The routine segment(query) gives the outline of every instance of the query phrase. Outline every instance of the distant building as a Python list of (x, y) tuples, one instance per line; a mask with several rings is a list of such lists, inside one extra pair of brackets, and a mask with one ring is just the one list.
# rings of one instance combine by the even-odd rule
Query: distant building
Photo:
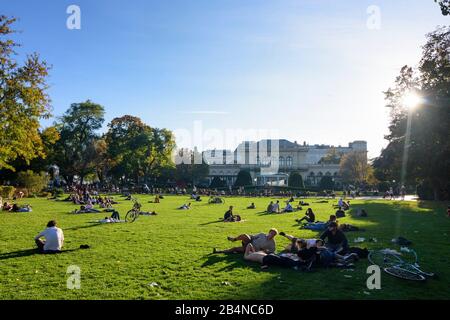
[[(260, 186), (269, 185), (287, 185), (289, 174), (295, 171), (301, 174), (306, 185), (316, 186), (324, 176), (331, 176), (339, 186), (340, 181), (339, 172), (339, 160), (342, 155), (354, 151), (367, 152), (367, 141), (353, 141), (347, 147), (324, 145), (314, 145), (300, 144), (283, 139), (281, 140), (262, 140), (257, 142), (247, 141), (242, 142), (234, 151), (228, 150), (207, 150), (203, 152), (203, 157), (210, 167), (208, 178), (210, 182), (215, 177), (219, 177), (226, 181), (228, 185), (233, 185), (240, 170), (245, 169), (249, 171), (254, 181), (254, 185)], [(326, 158), (336, 154), (334, 161)]]

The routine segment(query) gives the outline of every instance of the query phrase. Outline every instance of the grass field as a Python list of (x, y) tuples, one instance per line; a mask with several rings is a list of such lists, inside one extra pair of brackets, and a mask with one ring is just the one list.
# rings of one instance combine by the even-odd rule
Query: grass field
[[(143, 210), (157, 210), (158, 216), (142, 216), (134, 223), (96, 225), (90, 222), (103, 218), (106, 214), (68, 214), (77, 207), (71, 203), (42, 199), (24, 199), (21, 203), (30, 203), (35, 211), (31, 213), (0, 213), (0, 299), (431, 299), (450, 299), (450, 247), (449, 234), (450, 219), (446, 217), (445, 203), (352, 200), (352, 208), (365, 207), (369, 214), (369, 218), (341, 218), (340, 223), (349, 223), (365, 228), (365, 232), (346, 233), (352, 246), (355, 237), (378, 238), (378, 243), (361, 243), (361, 247), (399, 249), (390, 239), (400, 235), (411, 240), (424, 269), (437, 273), (439, 278), (420, 283), (404, 281), (382, 273), (382, 290), (367, 290), (366, 285), (368, 260), (361, 260), (353, 271), (326, 269), (305, 273), (289, 269), (273, 268), (262, 272), (259, 265), (244, 261), (242, 255), (210, 255), (213, 247), (226, 248), (233, 244), (225, 239), (231, 234), (267, 232), (271, 227), (305, 238), (318, 237), (318, 232), (299, 229), (295, 221), (303, 212), (276, 215), (262, 213), (271, 199), (227, 198), (225, 204), (215, 205), (194, 201), (192, 210), (182, 211), (175, 208), (189, 201), (187, 196), (166, 196), (160, 204), (148, 203), (150, 196), (136, 196), (143, 204)], [(33, 238), (52, 219), (56, 219), (66, 235), (65, 249), (69, 251), (59, 255), (35, 255)], [(81, 290), (70, 290), (66, 288), (67, 268), (70, 264), (81, 267)], [(307, 199), (319, 219), (325, 221), (333, 211), (331, 203), (314, 203), (319, 199)], [(235, 205), (235, 212), (246, 220), (240, 223), (217, 223), (229, 205)], [(133, 203), (116, 196), (120, 203), (115, 206), (123, 216)], [(277, 236), (277, 249), (282, 250), (288, 243), (288, 239)], [(78, 249), (81, 244), (88, 244), (92, 247), (86, 251)], [(255, 202), (257, 210), (245, 209), (251, 202)], [(159, 285), (151, 286), (152, 281)]]

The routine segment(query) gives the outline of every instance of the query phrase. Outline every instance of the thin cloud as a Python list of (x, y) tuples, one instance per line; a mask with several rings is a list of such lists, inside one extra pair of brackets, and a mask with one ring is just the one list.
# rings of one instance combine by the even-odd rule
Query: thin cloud
[(189, 114), (205, 114), (220, 115), (229, 114), (229, 112), (221, 111), (187, 111), (189, 112), (184, 112), (182, 113)]

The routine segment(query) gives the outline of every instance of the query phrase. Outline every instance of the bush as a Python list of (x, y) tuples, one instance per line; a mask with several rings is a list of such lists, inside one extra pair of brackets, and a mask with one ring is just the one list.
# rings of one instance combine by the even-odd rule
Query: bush
[(51, 195), (54, 197), (59, 197), (63, 195), (64, 193), (64, 192), (63, 188), (55, 188), (51, 190)]
[(319, 188), (322, 190), (333, 190), (334, 188), (334, 182), (332, 177), (328, 176), (325, 176), (320, 180), (319, 184)]
[(0, 186), (0, 196), (4, 199), (10, 199), (14, 196), (15, 190), (16, 189), (12, 186)]
[(30, 194), (36, 194), (42, 191), (47, 185), (49, 181), (48, 175), (44, 172), (39, 173), (35, 173), (31, 170), (26, 170), (28, 171), (23, 171), (18, 173), (17, 181), (18, 185), (27, 189)]
[(288, 181), (288, 186), (291, 187), (296, 188), (300, 188), (304, 189), (305, 188), (304, 184), (303, 179), (300, 173), (296, 172), (292, 172), (289, 176)]
[(250, 174), (247, 170), (240, 170), (238, 174), (234, 186), (237, 187), (251, 186), (253, 185), (252, 180), (252, 178)]
[(212, 181), (211, 180), (210, 188), (225, 188), (227, 185), (225, 181), (224, 181), (218, 177), (214, 177)]

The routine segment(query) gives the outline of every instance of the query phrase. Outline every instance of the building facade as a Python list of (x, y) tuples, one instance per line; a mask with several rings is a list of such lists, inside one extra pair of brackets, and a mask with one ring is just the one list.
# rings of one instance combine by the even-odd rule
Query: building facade
[(339, 167), (339, 161), (341, 156), (347, 153), (355, 151), (367, 153), (367, 141), (356, 141), (349, 143), (347, 147), (324, 145), (309, 145), (305, 142), (301, 144), (283, 139), (279, 140), (243, 141), (234, 151), (228, 150), (207, 150), (203, 152), (203, 157), (210, 167), (208, 179), (210, 182), (215, 176), (225, 180), (228, 186), (233, 185), (240, 170), (248, 170), (256, 186), (273, 185), (287, 185), (289, 175), (293, 172), (300, 173), (306, 185), (316, 186), (324, 176), (331, 176), (336, 183), (340, 184)]

